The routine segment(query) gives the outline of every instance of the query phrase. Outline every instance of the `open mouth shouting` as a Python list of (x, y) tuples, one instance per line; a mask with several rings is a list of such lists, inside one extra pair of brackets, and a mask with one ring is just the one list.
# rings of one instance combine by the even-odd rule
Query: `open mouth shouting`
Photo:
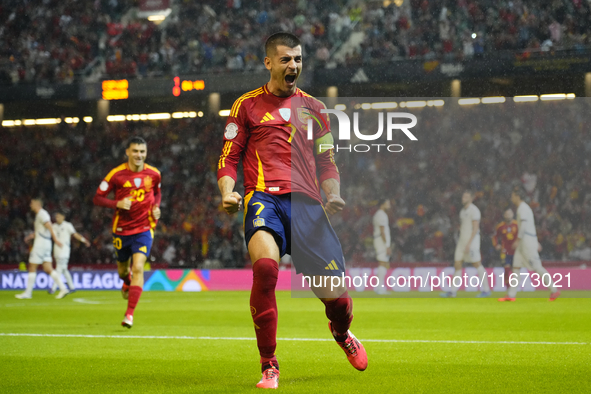
[(293, 87), (297, 78), (297, 74), (295, 73), (290, 73), (285, 76), (285, 81), (288, 87)]

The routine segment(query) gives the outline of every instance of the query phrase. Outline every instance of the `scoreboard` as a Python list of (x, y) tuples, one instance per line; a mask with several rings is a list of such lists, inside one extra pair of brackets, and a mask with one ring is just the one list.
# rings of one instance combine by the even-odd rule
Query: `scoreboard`
[[(102, 96), (102, 100), (122, 100), (137, 97), (144, 97), (146, 92), (145, 86), (151, 86), (154, 90), (149, 95), (163, 96), (162, 88), (164, 87), (162, 83), (153, 83), (156, 81), (133, 81), (131, 82), (125, 79), (120, 80), (105, 80), (101, 82)], [(182, 93), (202, 91), (205, 90), (205, 81), (202, 79), (186, 79), (176, 76), (169, 82), (171, 86), (169, 90), (168, 94), (178, 98)], [(135, 82), (143, 82), (141, 85)]]

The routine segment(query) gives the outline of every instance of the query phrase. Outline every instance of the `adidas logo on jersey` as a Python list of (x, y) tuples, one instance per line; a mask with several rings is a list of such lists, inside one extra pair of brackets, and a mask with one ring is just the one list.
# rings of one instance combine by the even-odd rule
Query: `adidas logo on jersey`
[(337, 265), (333, 259), (325, 268), (325, 270), (339, 270), (338, 266)]
[(274, 120), (275, 119), (268, 111), (260, 122), (261, 123), (263, 123), (270, 120)]
[(129, 181), (129, 180), (125, 182), (123, 186), (124, 187), (132, 187), (131, 183)]

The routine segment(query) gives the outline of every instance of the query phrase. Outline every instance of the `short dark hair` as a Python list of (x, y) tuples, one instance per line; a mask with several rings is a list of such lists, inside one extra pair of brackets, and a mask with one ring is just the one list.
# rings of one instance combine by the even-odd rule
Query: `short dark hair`
[(271, 53), (275, 51), (278, 45), (282, 45), (286, 46), (290, 48), (294, 48), (297, 46), (301, 45), (299, 38), (292, 34), (287, 32), (279, 32), (271, 35), (266, 41), (265, 46), (265, 50), (266, 56), (270, 56)]
[(141, 137), (137, 136), (133, 136), (135, 137), (130, 138), (127, 143), (126, 148), (127, 149), (133, 144), (143, 144), (147, 146), (147, 142)]
[(385, 202), (389, 200), (390, 199), (386, 197), (382, 197), (378, 199), (378, 207), (381, 207)]
[(473, 190), (469, 189), (464, 189), (463, 193), (467, 193), (470, 194), (473, 198), (474, 196), (475, 195)]
[(40, 196), (34, 196), (30, 199), (32, 200), (39, 201), (43, 206), (43, 198)]
[(516, 186), (512, 189), (512, 193), (513, 193), (520, 197), (521, 200), (524, 200), (527, 195), (526, 191), (525, 190), (522, 186)]

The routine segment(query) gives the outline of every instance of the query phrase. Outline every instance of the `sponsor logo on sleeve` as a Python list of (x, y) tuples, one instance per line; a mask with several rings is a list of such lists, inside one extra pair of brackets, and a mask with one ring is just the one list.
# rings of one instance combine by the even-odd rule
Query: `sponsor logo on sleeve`
[(238, 127), (234, 122), (230, 123), (226, 126), (224, 134), (225, 138), (229, 140), (233, 139), (237, 136), (238, 132)]

